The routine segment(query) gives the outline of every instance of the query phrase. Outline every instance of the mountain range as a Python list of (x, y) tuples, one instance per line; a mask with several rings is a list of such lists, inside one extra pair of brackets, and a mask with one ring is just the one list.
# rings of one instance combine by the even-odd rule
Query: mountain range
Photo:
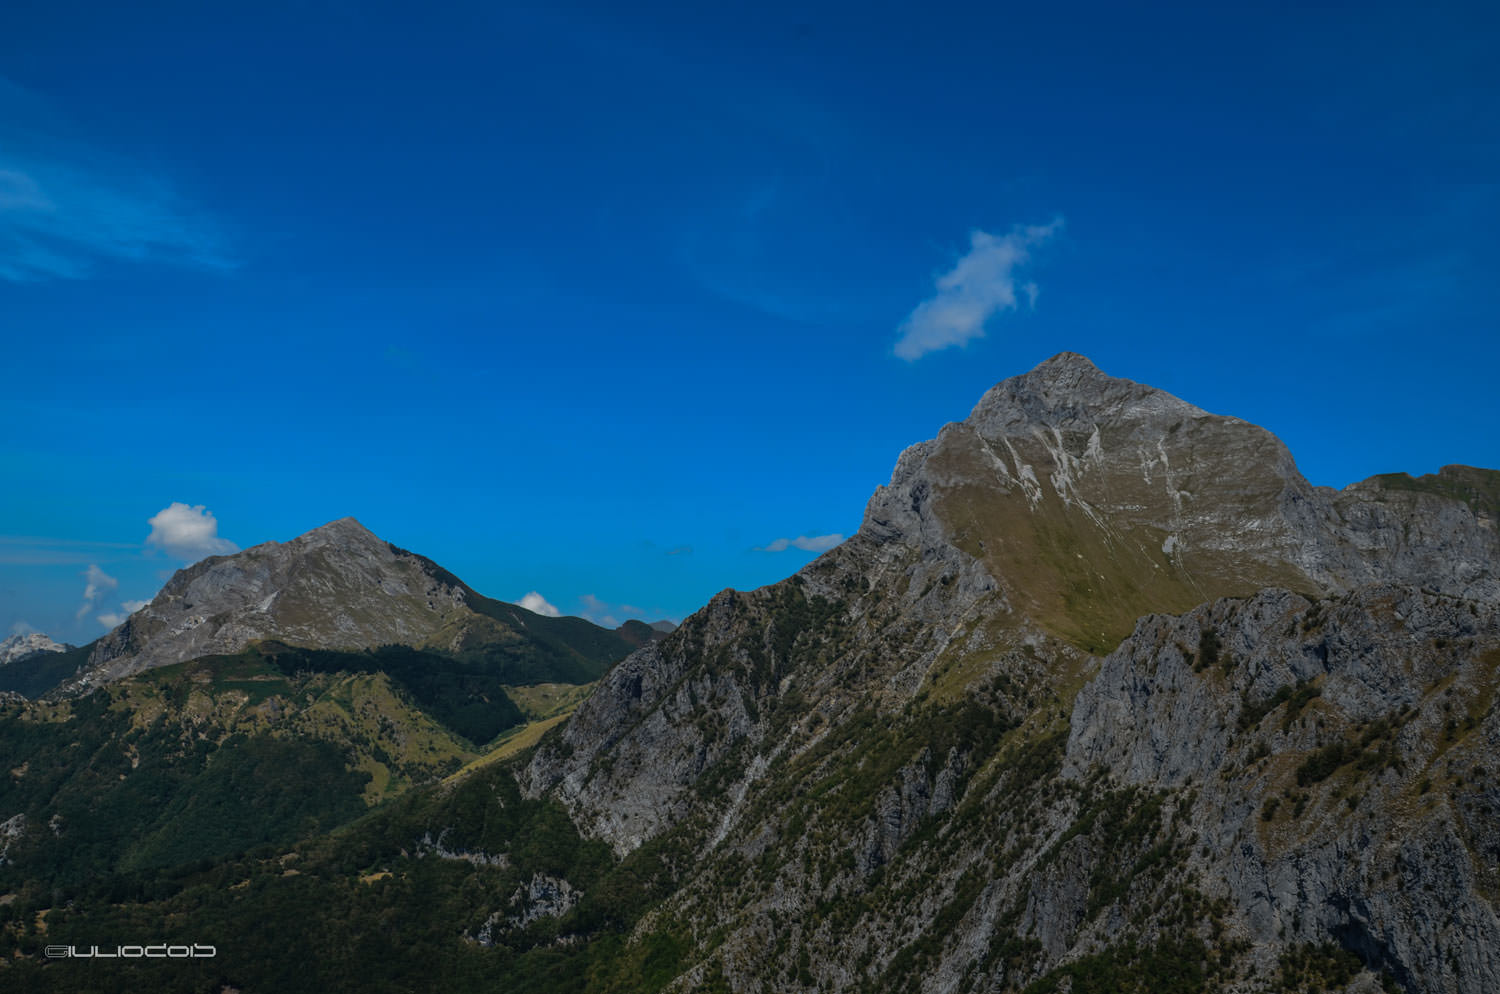
[[(1, 970), (27, 989), (320, 990), (1027, 991), (1391, 990), (1479, 992), (1500, 989), (1500, 711), (1500, 472), (1451, 465), (1433, 476), (1379, 475), (1339, 491), (1309, 485), (1275, 436), (1062, 354), (988, 391), (968, 417), (904, 452), (853, 537), (780, 584), (720, 594), (673, 631), (610, 632), (487, 600), (426, 559), (389, 546), (351, 520), (187, 568), (122, 626), (83, 651), (42, 702), (5, 702), (0, 736), (11, 783), (0, 791)], [(37, 951), (46, 942), (218, 941), (212, 963), (49, 963)]]

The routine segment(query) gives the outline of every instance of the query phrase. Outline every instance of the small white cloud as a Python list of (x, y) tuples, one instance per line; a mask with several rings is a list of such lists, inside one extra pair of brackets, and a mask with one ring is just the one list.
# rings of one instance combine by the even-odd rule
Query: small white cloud
[(128, 615), (115, 612), (97, 614), (97, 620), (101, 623), (108, 629), (113, 629), (125, 621)]
[(10, 625), (10, 631), (13, 636), (23, 636), (36, 633), (37, 629), (23, 620), (19, 620)]
[(127, 615), (132, 614), (149, 604), (150, 600), (128, 600), (123, 602), (122, 607)]
[(119, 585), (118, 580), (110, 576), (95, 564), (90, 564), (87, 570), (80, 574), (86, 578), (86, 586), (82, 603), (76, 614), (76, 619), (80, 620), (93, 609), (97, 601), (104, 595), (117, 589)]
[(580, 598), (583, 608), (582, 616), (595, 623), (611, 627), (618, 627), (621, 623), (613, 613), (613, 606), (591, 594), (584, 594)]
[(101, 594), (118, 588), (118, 580), (110, 576), (95, 564), (90, 564), (87, 570), (82, 574), (87, 580), (85, 599), (93, 599)]
[(791, 548), (812, 552), (823, 552), (836, 546), (844, 540), (844, 535), (837, 533), (818, 536), (799, 536), (795, 538), (778, 538), (762, 547), (758, 547), (756, 551), (773, 552), (781, 552)]
[(1033, 282), (1017, 283), (1016, 269), (1029, 260), (1031, 248), (1051, 238), (1064, 224), (1061, 217), (1044, 226), (1016, 226), (1003, 237), (976, 230), (971, 235), (971, 248), (950, 271), (936, 279), (936, 295), (918, 305), (900, 326), (895, 355), (910, 362), (932, 351), (963, 345), (983, 335), (986, 322), (997, 313), (1018, 308), (1018, 291), (1026, 296), (1029, 306), (1034, 306), (1040, 288)]
[(537, 614), (549, 617), (560, 617), (560, 610), (549, 602), (538, 591), (531, 591), (524, 596), (515, 603), (524, 608)]
[(152, 529), (145, 543), (160, 548), (175, 558), (193, 562), (210, 555), (222, 555), (238, 551), (237, 545), (217, 535), (218, 522), (204, 505), (191, 506), (178, 502), (174, 502), (147, 521)]
[(628, 620), (664, 616), (665, 612), (658, 607), (649, 609), (628, 603), (607, 602), (592, 594), (584, 594), (579, 597), (580, 610), (579, 615), (598, 625), (611, 628), (618, 628)]

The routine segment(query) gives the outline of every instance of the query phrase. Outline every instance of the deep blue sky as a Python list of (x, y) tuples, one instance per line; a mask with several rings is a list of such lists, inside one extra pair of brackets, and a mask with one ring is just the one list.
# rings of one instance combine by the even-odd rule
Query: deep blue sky
[(12, 3), (0, 11), (0, 637), (23, 625), (82, 642), (212, 542), (147, 522), (174, 502), (206, 509), (161, 520), (186, 526), (213, 514), (220, 545), (282, 540), (346, 514), (506, 600), (536, 591), (565, 613), (682, 618), (723, 586), (752, 587), (794, 572), (828, 536), (850, 534), (902, 448), (964, 415), (987, 387), (1062, 350), (1279, 433), (1313, 483), (1341, 486), (1379, 471), (1431, 472), (1449, 461), (1500, 467), (1496, 377), (1500, 303), (1500, 119), (1496, 5), (1366, 4), (1349, 11), (1122, 5), (549, 4), (545, 13), (489, 4)]

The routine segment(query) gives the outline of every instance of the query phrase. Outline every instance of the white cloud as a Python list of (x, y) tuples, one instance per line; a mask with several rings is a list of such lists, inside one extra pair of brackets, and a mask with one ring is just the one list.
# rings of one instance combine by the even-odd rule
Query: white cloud
[(818, 536), (799, 536), (795, 538), (779, 538), (762, 547), (758, 547), (756, 551), (773, 552), (781, 552), (791, 548), (812, 552), (823, 552), (836, 546), (844, 540), (844, 535), (837, 533)]
[(36, 633), (37, 629), (23, 620), (18, 620), (11, 625), (10, 630), (12, 635), (23, 636)]
[(89, 541), (30, 536), (0, 535), (0, 565), (82, 565), (105, 556), (113, 556), (116, 550), (139, 550), (138, 544)]
[(108, 629), (112, 629), (121, 624), (137, 611), (149, 604), (150, 600), (126, 600), (121, 603), (119, 610), (111, 611), (98, 614), (95, 618)]
[(76, 614), (76, 620), (80, 620), (91, 610), (102, 596), (117, 589), (119, 585), (118, 579), (110, 576), (95, 564), (90, 564), (87, 570), (81, 573), (87, 581), (82, 603)]
[(579, 597), (578, 601), (581, 607), (578, 615), (596, 624), (604, 627), (617, 628), (630, 619), (642, 620), (648, 617), (659, 618), (666, 616), (666, 612), (659, 607), (648, 609), (628, 603), (607, 602), (592, 594), (584, 594)]
[(911, 362), (930, 352), (964, 344), (983, 335), (986, 322), (997, 313), (1018, 308), (1018, 291), (1026, 297), (1029, 306), (1034, 306), (1040, 288), (1033, 282), (1017, 283), (1016, 269), (1029, 260), (1031, 248), (1051, 238), (1063, 225), (1061, 217), (1043, 226), (1016, 226), (1003, 237), (976, 230), (971, 235), (971, 250), (936, 281), (936, 295), (918, 305), (900, 326), (894, 354)]
[(582, 616), (597, 624), (608, 627), (618, 627), (631, 618), (641, 618), (650, 613), (660, 614), (660, 612), (649, 612), (637, 606), (627, 603), (616, 603), (606, 602), (591, 594), (584, 594), (579, 599), (583, 607)]
[(614, 613), (614, 606), (602, 600), (591, 594), (585, 594), (580, 597), (580, 601), (583, 605), (583, 617), (597, 624), (609, 627), (617, 627), (623, 623)]
[(178, 502), (174, 502), (148, 520), (152, 528), (145, 544), (157, 546), (175, 558), (193, 562), (206, 556), (228, 554), (238, 551), (237, 545), (217, 535), (218, 522), (204, 505), (191, 506)]
[(515, 603), (524, 608), (537, 614), (549, 617), (560, 617), (560, 610), (549, 602), (538, 591), (531, 591), (524, 596)]

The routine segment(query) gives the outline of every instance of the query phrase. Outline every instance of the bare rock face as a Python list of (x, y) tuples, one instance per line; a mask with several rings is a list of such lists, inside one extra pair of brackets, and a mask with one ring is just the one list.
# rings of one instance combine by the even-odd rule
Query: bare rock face
[(1443, 592), (1485, 600), (1500, 600), (1500, 574), (1495, 566), (1500, 557), (1500, 472), (1463, 466), (1446, 466), (1437, 474), (1414, 479), (1404, 473), (1371, 477), (1331, 497), (1342, 524), (1342, 534), (1357, 551), (1373, 577), (1400, 580)]
[(714, 940), (683, 985), (717, 970), (731, 990), (1017, 990), (1043, 977), (1066, 990), (1070, 969), (1150, 972), (1149, 948), (1201, 970), (1212, 989), (1261, 990), (1280, 982), (1276, 973), (1340, 947), (1360, 958), (1354, 989), (1379, 989), (1381, 972), (1413, 991), (1481, 991), (1497, 987), (1500, 797), (1494, 787), (1500, 647), (1500, 474), (1452, 467), (1434, 478), (1378, 477), (1339, 492), (1309, 486), (1283, 444), (1264, 430), (1104, 373), (1067, 352), (989, 391), (968, 418), (902, 454), (889, 485), (876, 490), (857, 534), (785, 582), (747, 593), (725, 591), (666, 638), (627, 657), (517, 775), (529, 795), (557, 795), (581, 829), (627, 855), (650, 840), (682, 856), (683, 876), (664, 912)]
[(32, 633), (15, 635), (0, 641), (0, 666), (20, 661), (42, 653), (58, 653), (67, 651), (70, 647), (64, 643), (59, 643), (42, 633)]
[[(1500, 607), (1491, 602), (1445, 596), (1402, 585), (1371, 584), (1342, 597), (1312, 603), (1287, 591), (1266, 590), (1247, 600), (1215, 602), (1180, 617), (1146, 617), (1075, 699), (1064, 775), (1075, 779), (1102, 767), (1119, 782), (1149, 789), (1175, 788), (1193, 797), (1182, 818), (1194, 841), (1182, 867), (1206, 880), (1235, 908), (1241, 929), (1258, 945), (1337, 940), (1412, 989), (1479, 993), (1500, 986), (1500, 922), (1493, 900), (1500, 877), (1500, 790), (1491, 774), (1500, 728), (1494, 697), (1500, 664)], [(1206, 632), (1216, 632), (1218, 659), (1205, 665), (1198, 650)]]
[(314, 649), (356, 649), (396, 643), (420, 646), (461, 639), (480, 628), (498, 637), (499, 624), (468, 609), (463, 585), (432, 567), (425, 559), (394, 549), (350, 517), (314, 530), (287, 543), (269, 542), (233, 555), (211, 557), (176, 573), (155, 598), (96, 644), (84, 673), (70, 689), (79, 691), (147, 669), (208, 655), (238, 652), (255, 640), (271, 639)]

